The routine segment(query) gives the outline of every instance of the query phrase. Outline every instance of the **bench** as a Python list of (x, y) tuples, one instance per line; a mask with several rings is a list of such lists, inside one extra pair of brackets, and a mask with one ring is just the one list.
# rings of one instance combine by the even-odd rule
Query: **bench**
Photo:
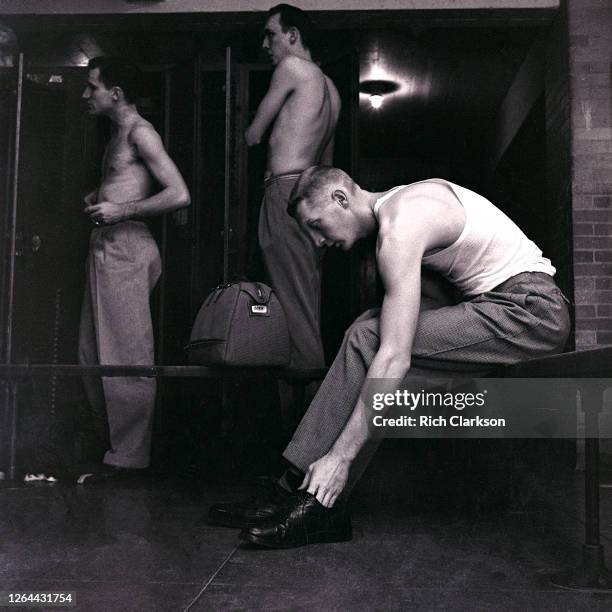
[[(294, 405), (296, 412), (304, 407), (305, 388), (310, 382), (322, 379), (326, 370), (318, 369), (289, 372), (276, 368), (216, 368), (201, 366), (89, 366), (44, 364), (40, 365), (0, 365), (0, 380), (8, 381), (8, 394), (9, 452), (10, 456), (9, 477), (14, 479), (18, 384), (20, 380), (46, 376), (76, 376), (93, 375), (109, 377), (125, 377), (130, 376), (164, 378), (186, 378), (240, 380), (265, 376), (286, 380), (293, 385)], [(605, 566), (603, 546), (600, 541), (599, 466), (599, 438), (595, 435), (585, 439), (585, 541), (582, 548), (582, 562), (579, 567), (551, 578), (552, 584), (564, 588), (584, 590), (607, 590), (612, 588), (612, 578)], [(534, 359), (496, 369), (492, 376), (510, 378), (568, 378), (577, 379), (612, 378), (612, 348), (603, 348)], [(585, 388), (579, 388), (581, 395), (581, 406), (585, 414), (587, 431), (597, 432), (598, 416), (602, 409), (605, 386), (599, 387), (585, 383)]]

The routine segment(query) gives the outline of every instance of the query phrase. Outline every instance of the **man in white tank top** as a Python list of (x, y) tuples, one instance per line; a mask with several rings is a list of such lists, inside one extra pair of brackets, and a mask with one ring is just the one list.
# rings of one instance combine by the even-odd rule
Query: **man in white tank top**
[[(376, 258), (385, 293), (382, 308), (366, 312), (349, 328), (336, 358), (283, 456), (291, 466), (280, 484), (302, 480), (299, 490), (288, 495), (284, 502), (266, 518), (243, 530), (241, 538), (260, 545), (283, 548), (321, 541), (338, 541), (350, 538), (350, 522), (343, 499), (358, 476), (369, 451), (362, 452), (369, 438), (365, 406), (359, 395), (369, 379), (403, 380), (406, 376), (434, 371), (483, 373), (495, 366), (562, 351), (570, 328), (566, 301), (552, 279), (555, 269), (531, 240), (498, 208), (474, 192), (436, 178), (378, 193), (365, 192), (340, 169), (314, 166), (303, 172), (292, 194), (289, 210), (316, 245), (349, 249), (361, 238), (377, 233)], [(420, 309), (421, 266), (440, 272), (465, 296), (460, 303), (426, 311)], [(251, 510), (249, 517), (264, 515)]]

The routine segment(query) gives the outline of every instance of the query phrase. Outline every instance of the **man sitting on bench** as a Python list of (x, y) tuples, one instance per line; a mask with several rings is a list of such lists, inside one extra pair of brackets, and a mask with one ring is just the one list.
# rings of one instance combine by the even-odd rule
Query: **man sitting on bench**
[[(351, 538), (351, 525), (344, 501), (370, 452), (366, 408), (359, 396), (367, 379), (401, 379), (433, 371), (483, 373), (495, 366), (561, 352), (568, 337), (570, 323), (566, 300), (553, 280), (555, 269), (539, 249), (503, 212), (477, 193), (441, 179), (430, 179), (375, 194), (364, 190), (340, 169), (318, 166), (304, 170), (290, 198), (289, 210), (316, 245), (349, 249), (361, 238), (377, 232), (376, 259), (385, 290), (382, 308), (366, 312), (347, 330), (340, 351), (283, 455), (290, 466), (266, 499), (212, 506), (208, 522), (244, 528), (239, 537), (249, 542), (273, 548), (287, 548), (317, 542), (343, 541)], [(463, 297), (459, 303), (432, 310), (420, 310), (421, 266), (438, 272), (458, 289)]]

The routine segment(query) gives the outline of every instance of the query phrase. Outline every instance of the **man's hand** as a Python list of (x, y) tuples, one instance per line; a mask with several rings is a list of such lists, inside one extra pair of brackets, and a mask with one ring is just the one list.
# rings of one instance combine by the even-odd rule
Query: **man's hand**
[(125, 203), (121, 204), (112, 203), (107, 201), (103, 201), (86, 207), (83, 212), (89, 215), (92, 222), (96, 225), (111, 225), (117, 223), (126, 219), (129, 205)]
[(302, 490), (306, 489), (310, 493), (315, 496), (320, 503), (326, 507), (332, 507), (347, 484), (350, 466), (350, 462), (330, 452), (325, 455), (310, 465), (300, 488)]

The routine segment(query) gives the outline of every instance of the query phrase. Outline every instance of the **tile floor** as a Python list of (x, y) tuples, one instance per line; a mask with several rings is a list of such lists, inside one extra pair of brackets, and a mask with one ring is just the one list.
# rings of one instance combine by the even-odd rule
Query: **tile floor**
[[(535, 475), (525, 470), (511, 485), (513, 500), (502, 509), (490, 504), (487, 509), (456, 475), (435, 474), (410, 460), (397, 444), (382, 449), (355, 493), (353, 503), (354, 538), (351, 542), (280, 551), (259, 550), (239, 543), (235, 531), (205, 525), (204, 518), (208, 505), (217, 499), (240, 499), (249, 488), (244, 484), (192, 486), (188, 481), (157, 477), (145, 486), (79, 487), (63, 482), (50, 486), (30, 486), (8, 481), (0, 482), (0, 590), (64, 590), (76, 592), (78, 611), (260, 610), (612, 610), (612, 594), (565, 591), (550, 585), (549, 574), (578, 564), (584, 527), (582, 517), (582, 475), (566, 469)], [(605, 473), (601, 490), (603, 541), (612, 565), (612, 489), (607, 486)]]

